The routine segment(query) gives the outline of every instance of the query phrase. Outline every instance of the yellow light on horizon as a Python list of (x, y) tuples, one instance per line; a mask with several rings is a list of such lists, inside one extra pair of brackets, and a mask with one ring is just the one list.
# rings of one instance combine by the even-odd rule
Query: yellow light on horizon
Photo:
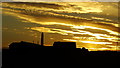
[(101, 42), (89, 41), (79, 41), (85, 43), (97, 44), (113, 44), (110, 42)]

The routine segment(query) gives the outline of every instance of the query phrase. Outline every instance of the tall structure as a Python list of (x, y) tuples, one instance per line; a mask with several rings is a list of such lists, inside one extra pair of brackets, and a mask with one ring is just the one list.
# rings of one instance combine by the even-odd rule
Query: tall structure
[(41, 46), (44, 46), (44, 35), (42, 31), (41, 36)]

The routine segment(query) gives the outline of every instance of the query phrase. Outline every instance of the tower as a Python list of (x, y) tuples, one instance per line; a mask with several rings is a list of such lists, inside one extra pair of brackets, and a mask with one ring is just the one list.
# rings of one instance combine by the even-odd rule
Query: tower
[(44, 35), (42, 31), (41, 36), (41, 46), (44, 46)]

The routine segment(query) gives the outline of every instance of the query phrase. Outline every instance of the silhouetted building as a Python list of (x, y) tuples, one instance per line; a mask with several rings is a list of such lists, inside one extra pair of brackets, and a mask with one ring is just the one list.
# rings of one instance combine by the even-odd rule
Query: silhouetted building
[(40, 46), (40, 45), (32, 43), (22, 41), (20, 42), (14, 42), (9, 45), (10, 50), (11, 49), (24, 48), (39, 48)]
[(87, 51), (89, 50), (84, 47), (82, 47), (82, 51), (85, 52), (89, 52)]
[(54, 42), (53, 46), (57, 48), (76, 48), (76, 42)]

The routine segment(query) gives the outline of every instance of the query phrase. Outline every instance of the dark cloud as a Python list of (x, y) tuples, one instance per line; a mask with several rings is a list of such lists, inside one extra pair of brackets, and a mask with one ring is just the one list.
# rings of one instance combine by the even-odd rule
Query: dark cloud
[[(96, 42), (91, 42), (97, 46), (93, 45), (92, 47), (98, 47), (97, 45), (99, 44), (96, 44), (102, 42), (101, 43), (100, 47), (107, 47), (104, 44), (109, 44), (113, 43), (114, 40), (112, 40), (108, 39), (112, 37), (112, 36), (116, 37), (117, 36), (115, 32), (113, 31), (117, 31), (118, 27), (113, 26), (112, 23), (114, 24), (115, 22), (108, 21), (104, 20), (105, 19), (105, 15), (100, 13), (95, 12), (93, 13), (79, 13), (81, 12), (83, 7), (74, 7), (77, 5), (68, 5), (67, 3), (67, 6), (53, 3), (37, 3), (31, 2), (33, 3), (27, 2), (24, 3), (22, 2), (15, 3), (17, 2), (13, 3), (3, 3), (3, 7), (4, 13), (8, 14), (13, 15), (21, 21), (25, 21), (28, 23), (24, 23), (25, 25), (21, 24), (23, 25), (18, 26), (20, 25), (15, 26), (15, 28), (20, 28), (18, 27), (22, 26), (23, 30), (25, 29), (23, 28), (30, 28), (27, 30), (32, 30), (40, 32), (44, 32), (53, 34), (57, 34), (56, 36), (59, 38), (57, 35), (65, 36), (65, 38), (61, 38), (58, 40), (63, 40), (68, 38), (69, 37), (68, 41), (77, 40), (75, 41), (81, 44), (84, 44), (80, 42), (78, 42), (80, 37), (95, 37), (97, 38)], [(89, 41), (86, 41), (87, 44), (84, 43), (87, 48), (88, 47), (90, 46)], [(102, 20), (98, 19), (92, 19), (92, 17), (98, 17), (102, 18)], [(104, 40), (100, 39), (98, 39), (102, 37), (102, 38), (106, 38)], [(111, 23), (111, 24), (107, 24), (107, 23)], [(11, 26), (10, 26), (11, 28), (13, 27)], [(75, 10), (76, 12), (73, 11)], [(83, 27), (80, 26), (82, 25)], [(113, 17), (115, 17), (114, 15)], [(12, 25), (11, 23), (10, 25)], [(102, 23), (103, 22), (105, 23)], [(84, 34), (85, 33), (87, 34)], [(111, 33), (113, 34), (110, 34)], [(74, 38), (75, 37), (77, 38)], [(109, 43), (110, 42), (112, 43)], [(103, 43), (103, 46), (102, 45)]]
[(24, 5), (36, 7), (42, 8), (40, 7), (48, 8), (59, 9), (63, 7), (66, 7), (61, 5), (55, 4), (50, 3), (52, 4), (49, 3), (45, 3), (39, 2), (41, 3), (37, 2), (12, 2), (7, 4), (16, 5)]
[(0, 0), (2, 2), (13, 2), (15, 1), (9, 0)]

